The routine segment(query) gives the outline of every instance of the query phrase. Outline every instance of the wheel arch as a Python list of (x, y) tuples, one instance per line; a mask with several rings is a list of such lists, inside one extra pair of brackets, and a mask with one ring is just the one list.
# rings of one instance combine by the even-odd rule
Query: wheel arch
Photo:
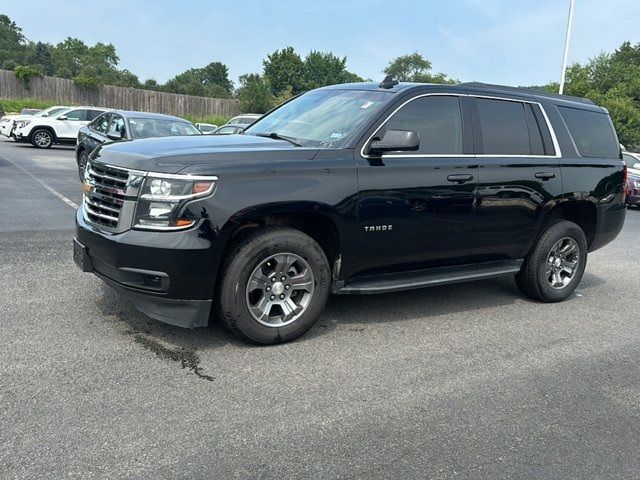
[(585, 200), (572, 200), (559, 203), (554, 206), (547, 211), (543, 222), (546, 223), (550, 220), (559, 219), (570, 221), (577, 224), (584, 231), (588, 247), (590, 247), (597, 234), (598, 219), (597, 208), (593, 201)]
[(58, 139), (54, 128), (50, 126), (34, 126), (30, 132), (28, 140), (31, 143), (33, 139), (33, 135), (39, 130), (45, 130), (49, 131), (52, 135), (53, 139), (53, 143), (57, 143)]
[(336, 278), (339, 272), (342, 248), (344, 243), (341, 234), (343, 226), (339, 215), (330, 205), (314, 202), (288, 202), (282, 203), (262, 205), (243, 210), (233, 215), (221, 229), (226, 239), (223, 255), (227, 254), (232, 247), (245, 236), (254, 230), (268, 226), (281, 226), (293, 228), (307, 234), (317, 242), (324, 251), (332, 271), (332, 275)]

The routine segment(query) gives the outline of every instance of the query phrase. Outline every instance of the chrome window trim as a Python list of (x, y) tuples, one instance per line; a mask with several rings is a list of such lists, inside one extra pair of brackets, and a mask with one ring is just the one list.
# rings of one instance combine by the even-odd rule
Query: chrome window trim
[[(546, 111), (544, 107), (540, 102), (529, 100), (497, 97), (488, 95), (437, 92), (418, 95), (409, 99), (404, 102), (391, 112), (383, 122), (374, 131), (363, 144), (360, 150), (360, 156), (367, 159), (374, 158), (440, 158), (444, 157), (461, 158), (561, 158), (562, 156), (557, 137)], [(390, 154), (383, 154), (379, 157), (372, 156), (365, 153), (365, 149), (370, 143), (373, 138), (388, 121), (402, 108), (409, 103), (420, 98), (428, 97), (429, 96), (445, 96), (468, 97), (491, 99), (532, 104), (539, 106), (546, 124), (551, 136), (555, 154), (553, 155), (533, 155), (511, 154), (450, 154), (446, 153), (434, 154), (412, 154), (408, 153)]]

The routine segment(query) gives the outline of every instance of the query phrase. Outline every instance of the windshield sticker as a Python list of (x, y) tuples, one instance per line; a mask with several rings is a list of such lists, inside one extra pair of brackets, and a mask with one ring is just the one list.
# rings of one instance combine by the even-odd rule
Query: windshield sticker
[(343, 136), (343, 134), (341, 133), (332, 133), (330, 136), (330, 138), (336, 140), (340, 140)]
[(369, 108), (374, 102), (370, 101), (369, 101), (365, 103), (359, 108), (365, 109)]

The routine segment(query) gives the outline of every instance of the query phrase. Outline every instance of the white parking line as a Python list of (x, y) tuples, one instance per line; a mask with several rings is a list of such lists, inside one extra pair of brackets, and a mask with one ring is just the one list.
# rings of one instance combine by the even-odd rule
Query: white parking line
[(4, 156), (2, 158), (10, 163), (19, 170), (33, 179), (41, 185), (47, 190), (63, 202), (68, 205), (74, 209), (78, 208), (77, 204), (67, 197), (53, 188), (37, 177), (23, 168), (23, 167)]

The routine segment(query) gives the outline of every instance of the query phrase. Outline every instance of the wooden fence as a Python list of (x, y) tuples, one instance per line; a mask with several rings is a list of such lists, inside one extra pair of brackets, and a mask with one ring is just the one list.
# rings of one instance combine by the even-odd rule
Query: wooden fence
[(96, 90), (77, 87), (72, 80), (47, 76), (32, 78), (27, 90), (11, 71), (0, 70), (0, 98), (18, 99), (23, 98), (31, 98), (63, 104), (88, 105), (101, 107), (153, 112), (179, 116), (191, 115), (199, 117), (214, 116), (222, 116), (229, 117), (240, 114), (237, 101), (233, 100), (193, 96), (106, 85), (100, 87)]

